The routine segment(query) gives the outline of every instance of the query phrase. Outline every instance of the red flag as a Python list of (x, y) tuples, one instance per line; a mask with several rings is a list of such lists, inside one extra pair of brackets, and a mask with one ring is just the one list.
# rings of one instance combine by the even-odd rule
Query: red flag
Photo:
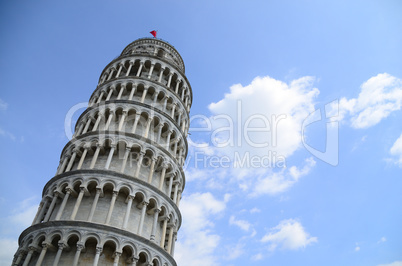
[(156, 37), (157, 33), (158, 32), (154, 30), (150, 32), (154, 37), (155, 39)]

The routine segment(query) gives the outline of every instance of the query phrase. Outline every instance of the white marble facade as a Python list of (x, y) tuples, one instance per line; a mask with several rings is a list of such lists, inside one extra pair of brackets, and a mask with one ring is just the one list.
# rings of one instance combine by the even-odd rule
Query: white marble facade
[(175, 242), (182, 218), (178, 207), (185, 182), (183, 167), (187, 152), (187, 137), (189, 126), (189, 112), (192, 101), (191, 87), (184, 73), (184, 63), (176, 49), (168, 43), (159, 39), (143, 38), (130, 43), (123, 51), (120, 56), (107, 65), (101, 74), (98, 85), (90, 98), (88, 108), (80, 117), (77, 122), (73, 139), (67, 143), (61, 154), (60, 163), (55, 176), (45, 185), (42, 199), (32, 226), (23, 231), (19, 239), (19, 246), (11, 265), (151, 265), (156, 266), (177, 265), (173, 258)]

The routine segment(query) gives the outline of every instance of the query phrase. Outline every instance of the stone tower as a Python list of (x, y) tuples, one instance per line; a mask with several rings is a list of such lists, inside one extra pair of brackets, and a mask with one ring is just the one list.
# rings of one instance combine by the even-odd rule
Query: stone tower
[(177, 232), (180, 227), (182, 219), (178, 206), (185, 183), (185, 177), (182, 169), (187, 152), (187, 143), (186, 138), (189, 127), (189, 112), (192, 101), (192, 90), (186, 77), (184, 64), (182, 58), (173, 46), (163, 40), (152, 38), (142, 38), (131, 43), (122, 51), (121, 55), (108, 64), (101, 73), (98, 85), (90, 98), (88, 107), (79, 118), (76, 124), (74, 136), (63, 149), (59, 166), (56, 174), (44, 187), (42, 200), (32, 226), (23, 231), (19, 239), (19, 246), (12, 265), (151, 265), (155, 266), (176, 265), (173, 255)]

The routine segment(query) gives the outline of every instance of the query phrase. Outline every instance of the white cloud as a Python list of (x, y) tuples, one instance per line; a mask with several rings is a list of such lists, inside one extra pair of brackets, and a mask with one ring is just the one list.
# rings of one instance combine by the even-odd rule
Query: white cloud
[(277, 226), (270, 229), (270, 232), (264, 236), (260, 241), (264, 243), (269, 243), (269, 250), (273, 251), (277, 249), (288, 250), (296, 250), (304, 248), (308, 245), (318, 241), (316, 237), (311, 237), (304, 229), (300, 222), (293, 219), (290, 219), (281, 221)]
[(18, 247), (17, 239), (19, 234), (25, 229), (31, 225), (34, 218), (36, 214), (38, 207), (37, 197), (30, 197), (18, 203), (15, 209), (11, 210), (11, 214), (7, 215), (6, 218), (2, 219), (0, 225), (1, 229), (0, 248), (0, 265), (10, 265), (14, 255)]
[[(315, 164), (314, 159), (308, 159), (305, 166), (293, 166), (288, 169), (286, 167), (286, 157), (291, 155), (301, 147), (301, 130), (303, 121), (314, 109), (314, 102), (320, 91), (312, 86), (315, 80), (311, 77), (303, 77), (288, 83), (267, 76), (265, 77), (257, 77), (248, 85), (244, 86), (237, 84), (230, 87), (230, 91), (220, 100), (208, 106), (213, 116), (209, 117), (195, 116), (193, 126), (201, 125), (198, 131), (203, 137), (208, 136), (208, 139), (190, 141), (189, 157), (187, 170), (189, 181), (196, 181), (215, 189), (225, 189), (229, 186), (236, 186), (250, 196), (258, 196), (266, 194), (273, 195), (284, 192), (299, 180), (301, 176), (306, 175)], [(192, 138), (199, 136), (196, 128), (192, 127)]]
[(8, 102), (7, 104), (4, 100), (0, 99), (0, 111), (2, 111), (7, 110), (8, 106)]
[(350, 123), (353, 128), (367, 128), (375, 125), (395, 111), (400, 110), (402, 105), (402, 80), (385, 73), (372, 77), (361, 85), (361, 90), (357, 98), (348, 99), (344, 98), (340, 99), (339, 104), (339, 120), (343, 119), (348, 113), (350, 116)]
[(214, 222), (214, 218), (225, 210), (227, 197), (223, 200), (218, 200), (210, 193), (195, 193), (188, 196), (183, 197), (180, 208), (183, 217), (186, 217), (183, 222), (180, 232), (180, 237), (176, 245), (175, 257), (178, 265), (192, 265), (196, 266), (201, 265), (218, 265), (216, 257), (214, 253), (220, 242), (220, 236), (213, 232)]
[(262, 211), (256, 207), (255, 207), (251, 209), (250, 212), (251, 213), (259, 213)]
[(14, 141), (16, 140), (16, 137), (11, 133), (7, 131), (0, 128), (0, 136), (8, 137), (9, 138)]
[(255, 255), (251, 258), (253, 261), (257, 261), (263, 259), (263, 255), (261, 253), (259, 253)]
[(38, 209), (38, 205), (36, 204), (31, 206), (30, 206), (25, 209), (18, 212), (9, 217), (12, 222), (17, 224), (20, 225), (25, 228), (31, 225), (36, 214)]
[(402, 166), (402, 133), (393, 145), (390, 150), (390, 154), (396, 157), (398, 158), (394, 160), (393, 160), (397, 165), (398, 163), (401, 168)]
[[(256, 77), (249, 85), (244, 86), (237, 84), (230, 87), (230, 93), (225, 94), (223, 99), (208, 106), (213, 115), (210, 119), (213, 131), (211, 135), (212, 141), (218, 140), (231, 145), (227, 145), (218, 152), (233, 157), (236, 152), (242, 154), (246, 152), (251, 152), (251, 156), (256, 155), (262, 156), (266, 155), (268, 150), (275, 151), (278, 155), (285, 156), (289, 156), (295, 152), (300, 146), (301, 142), (301, 126), (302, 122), (314, 109), (313, 101), (317, 97), (319, 93), (318, 89), (311, 87), (314, 81), (314, 77), (303, 77), (293, 81), (289, 84), (267, 76), (265, 77)], [(250, 131), (244, 130), (247, 128), (252, 129), (258, 128), (260, 129)]]
[(377, 243), (382, 243), (387, 241), (386, 237), (382, 237)]
[(352, 152), (359, 148), (359, 146), (363, 144), (367, 139), (367, 135), (364, 135), (361, 139), (354, 144), (351, 150)]
[(287, 190), (296, 183), (299, 179), (301, 177), (308, 174), (315, 165), (316, 161), (311, 157), (305, 160), (305, 164), (301, 170), (295, 166), (290, 167), (289, 170), (284, 170), (280, 172), (272, 172), (262, 177), (258, 178), (257, 182), (255, 182), (251, 196), (256, 197), (254, 196), (259, 196), (264, 194), (275, 195), (283, 192)]
[(13, 257), (18, 247), (18, 243), (17, 241), (12, 239), (11, 239), (4, 238), (0, 239), (0, 265), (10, 265), (13, 259)]
[(228, 254), (226, 258), (228, 260), (232, 260), (236, 259), (245, 253), (244, 244), (241, 244), (239, 243), (234, 246), (229, 246), (227, 249), (227, 254)]
[(235, 225), (237, 226), (244, 231), (248, 232), (250, 230), (251, 224), (248, 222), (244, 220), (236, 220), (236, 218), (232, 215), (229, 220), (229, 224), (231, 225)]
[(7, 222), (2, 227), (4, 233), (19, 233), (31, 225), (36, 214), (38, 209), (39, 204), (38, 204), (36, 196), (25, 199), (18, 203), (17, 207), (11, 211), (11, 214), (7, 218)]
[(356, 246), (354, 250), (357, 252), (360, 251), (360, 246)]
[(387, 264), (381, 264), (377, 266), (402, 266), (402, 261), (397, 261)]

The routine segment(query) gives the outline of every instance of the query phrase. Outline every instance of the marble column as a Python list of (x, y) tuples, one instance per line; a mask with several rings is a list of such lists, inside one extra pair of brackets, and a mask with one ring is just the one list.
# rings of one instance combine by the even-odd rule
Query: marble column
[(96, 192), (93, 203), (92, 204), (91, 208), (87, 221), (90, 222), (92, 221), (93, 216), (95, 212), (95, 211), (99, 198), (102, 191), (102, 189), (97, 187), (96, 190)]
[(106, 225), (107, 223), (107, 226), (110, 222), (111, 217), (114, 207), (117, 196), (119, 192), (117, 191), (113, 191), (113, 193), (109, 209), (107, 215), (105, 222)]

